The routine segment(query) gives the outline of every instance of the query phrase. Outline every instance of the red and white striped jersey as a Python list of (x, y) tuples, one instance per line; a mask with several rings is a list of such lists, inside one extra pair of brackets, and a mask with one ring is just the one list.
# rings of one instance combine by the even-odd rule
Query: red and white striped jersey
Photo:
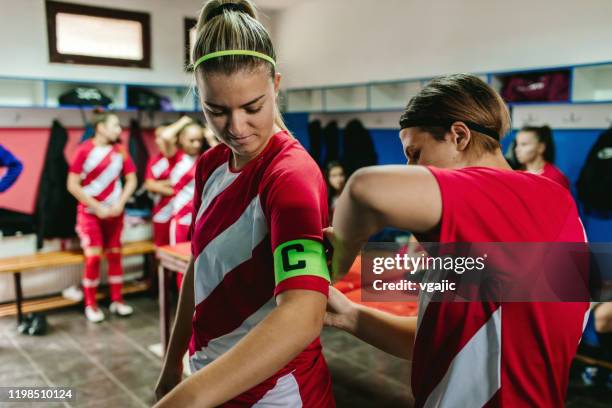
[[(312, 275), (295, 276), (276, 283), (273, 252), (283, 244), (297, 240), (322, 241), (322, 228), (327, 226), (327, 209), (326, 186), (318, 166), (296, 140), (284, 131), (273, 135), (262, 153), (237, 172), (230, 168), (230, 149), (222, 144), (206, 151), (199, 161), (196, 172), (196, 194), (194, 198), (194, 219), (191, 229), (192, 254), (194, 259), (195, 313), (192, 321), (193, 329), (190, 344), (190, 365), (193, 372), (202, 368), (229, 350), (276, 308), (275, 296), (289, 289), (306, 289), (328, 294), (329, 283), (325, 278)], [(289, 364), (269, 379), (228, 402), (224, 407), (269, 406), (326, 408), (334, 406), (330, 377), (318, 338)]]
[(193, 209), (193, 203), (195, 188), (195, 176), (197, 157), (191, 156), (179, 150), (173, 159), (174, 163), (170, 173), (170, 178), (174, 191), (174, 196), (172, 204), (173, 210), (173, 218), (177, 224), (187, 226), (191, 225)]
[[(81, 185), (85, 193), (103, 204), (110, 206), (116, 203), (120, 198), (122, 191), (121, 176), (135, 172), (136, 168), (125, 148), (120, 143), (101, 146), (94, 145), (93, 139), (89, 139), (81, 144), (77, 149), (68, 172), (80, 175)], [(90, 209), (82, 208), (91, 213)], [(80, 202), (79, 207), (85, 207)]]
[[(432, 295), (421, 294), (417, 332), (413, 356), (412, 385), (416, 407), (518, 407), (527, 406), (550, 407), (563, 406), (569, 378), (569, 370), (580, 340), (589, 306), (587, 302), (430, 302)], [(430, 168), (438, 183), (442, 198), (442, 215), (438, 233), (418, 237), (421, 242), (586, 242), (585, 234), (573, 199), (566, 189), (548, 179), (523, 172), (476, 167), (453, 170)]]
[[(163, 180), (169, 180), (173, 164), (173, 160), (166, 157), (160, 153), (150, 159), (147, 165), (146, 175), (146, 179), (158, 181)], [(164, 196), (160, 194), (156, 194), (154, 200), (154, 205), (152, 211), (152, 220), (156, 223), (169, 223), (173, 215), (173, 196)]]

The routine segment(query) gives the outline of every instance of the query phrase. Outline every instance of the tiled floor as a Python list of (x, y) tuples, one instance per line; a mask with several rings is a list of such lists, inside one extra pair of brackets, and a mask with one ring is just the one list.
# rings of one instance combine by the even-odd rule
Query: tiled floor
[[(49, 332), (43, 337), (22, 336), (16, 332), (14, 318), (0, 318), (0, 386), (71, 386), (77, 389), (77, 402), (68, 404), (28, 404), (34, 407), (101, 407), (122, 408), (151, 406), (153, 402), (153, 388), (160, 370), (160, 361), (146, 347), (159, 341), (157, 301), (145, 296), (128, 299), (137, 312), (129, 319), (111, 318), (99, 325), (88, 323), (77, 308), (48, 314)], [(339, 408), (382, 407), (408, 407), (412, 405), (412, 397), (408, 386), (410, 379), (410, 363), (389, 356), (339, 331), (325, 329), (322, 338), (326, 356), (332, 375), (337, 403)], [(610, 395), (593, 395), (571, 388), (567, 407), (612, 407)], [(0, 407), (27, 407), (27, 403), (0, 403)]]

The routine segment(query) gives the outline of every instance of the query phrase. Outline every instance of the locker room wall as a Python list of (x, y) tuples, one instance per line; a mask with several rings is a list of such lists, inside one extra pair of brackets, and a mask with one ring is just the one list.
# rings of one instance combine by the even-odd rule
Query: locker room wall
[[(600, 134), (605, 129), (584, 129), (560, 130), (552, 130), (556, 149), (556, 164), (569, 179), (572, 189), (572, 194), (576, 196), (575, 184), (579, 176), (580, 171), (590, 150)], [(378, 156), (379, 164), (405, 164), (406, 162), (398, 136), (398, 129), (383, 129), (369, 128)], [(578, 204), (589, 242), (607, 242), (612, 241), (612, 220), (603, 219), (585, 214), (579, 203)], [(308, 149), (309, 145), (308, 132), (309, 114), (285, 114), (287, 124), (298, 140)], [(516, 131), (512, 131), (507, 137), (502, 140), (502, 146), (504, 153), (514, 139)], [(352, 116), (360, 116), (356, 114)]]

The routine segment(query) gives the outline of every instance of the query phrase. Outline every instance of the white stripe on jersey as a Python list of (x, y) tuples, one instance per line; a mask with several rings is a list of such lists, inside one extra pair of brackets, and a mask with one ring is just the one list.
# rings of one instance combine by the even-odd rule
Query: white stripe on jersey
[(172, 170), (170, 174), (170, 178), (172, 185), (176, 185), (179, 181), (191, 168), (196, 160), (197, 159), (186, 154), (184, 154), (180, 161), (176, 163)]
[[(180, 189), (181, 190), (176, 193), (172, 201), (173, 209), (173, 215), (178, 213), (193, 200), (195, 188), (195, 180), (192, 180)], [(192, 168), (197, 158), (184, 154), (181, 159), (173, 168), (170, 174), (170, 180), (172, 185), (175, 186)]]
[(154, 164), (151, 168), (151, 172), (153, 176), (155, 179), (159, 179), (162, 173), (167, 170), (169, 166), (169, 162), (167, 158), (163, 157)]
[(578, 346), (579, 346), (582, 340), (582, 335), (583, 335), (589, 319), (590, 315), (590, 313), (593, 307), (599, 303), (591, 303), (591, 305), (587, 310), (584, 315), (583, 319), (582, 328), (582, 333), (580, 337), (578, 342)]
[(90, 183), (83, 187), (84, 192), (90, 196), (95, 197), (101, 193), (114, 181), (119, 177), (123, 168), (123, 158), (121, 154), (117, 153), (112, 155), (109, 165), (93, 180)]
[(195, 192), (195, 180), (192, 180), (184, 186), (175, 196), (172, 201), (173, 201), (174, 214), (176, 214), (193, 200)]
[[(207, 244), (200, 254), (196, 258), (194, 271), (195, 299), (195, 305), (200, 304), (214, 289), (223, 279), (225, 275), (244, 262), (252, 258), (252, 252), (266, 236), (268, 232), (267, 224), (260, 201), (259, 196), (255, 196), (251, 202), (236, 221)], [(227, 245), (228, 241), (232, 243), (230, 249)]]
[(118, 178), (115, 182), (115, 185), (113, 190), (102, 202), (110, 206), (119, 201), (122, 191), (122, 187), (120, 182)]
[(98, 166), (101, 161), (107, 156), (112, 149), (112, 145), (108, 145), (104, 146), (95, 146), (89, 153), (83, 165), (81, 176), (83, 178), (94, 169)]
[(191, 224), (192, 218), (192, 214), (193, 213), (189, 212), (179, 219), (178, 222), (179, 225), (183, 225), (190, 226)]
[(83, 278), (82, 281), (82, 286), (85, 288), (95, 288), (99, 286), (100, 280), (98, 279), (91, 279)]
[(221, 193), (238, 177), (239, 173), (232, 173), (229, 169), (228, 161), (216, 168), (207, 180), (202, 192), (201, 203), (196, 219), (197, 222), (205, 210), (216, 197)]
[[(420, 291), (418, 298), (418, 306), (417, 329), (417, 334), (424, 315), (427, 308), (434, 295), (433, 292)], [(426, 284), (430, 282), (441, 282), (443, 277), (446, 272), (441, 270), (427, 270), (423, 277), (422, 282)]]
[(172, 218), (174, 206), (173, 199), (171, 199), (165, 206), (159, 209), (157, 213), (153, 216), (153, 222), (158, 223), (164, 223), (168, 222)]
[(191, 374), (195, 372), (213, 361), (230, 349), (246, 335), (253, 328), (263, 320), (276, 306), (276, 299), (272, 298), (258, 310), (250, 316), (237, 328), (231, 332), (208, 342), (207, 346), (200, 350), (196, 350), (194, 354), (190, 357), (190, 364)]
[(588, 240), (585, 228), (584, 229), (584, 225), (580, 217), (578, 217), (579, 222), (582, 229), (584, 242), (588, 242)]
[(272, 408), (276, 407), (291, 408), (300, 408), (303, 406), (300, 394), (299, 386), (293, 374), (290, 373), (277, 379), (275, 386), (271, 389), (256, 403), (251, 408)]
[(444, 377), (427, 398), (424, 407), (482, 407), (489, 401), (501, 386), (501, 323), (502, 305), (491, 316), (487, 322), (474, 334), (452, 361)]
[(176, 239), (176, 219), (172, 219), (169, 226), (170, 234), (169, 241), (170, 239), (170, 245), (174, 245), (173, 246), (177, 244)]

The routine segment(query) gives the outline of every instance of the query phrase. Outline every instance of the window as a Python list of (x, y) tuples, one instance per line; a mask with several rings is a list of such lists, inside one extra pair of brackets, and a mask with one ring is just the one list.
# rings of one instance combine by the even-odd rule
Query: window
[(52, 1), (46, 1), (49, 48), (50, 62), (150, 68), (150, 17), (148, 13), (144, 13)]
[(184, 60), (185, 68), (188, 72), (193, 61), (191, 61), (192, 50), (197, 38), (197, 33), (196, 28), (197, 20), (192, 18), (184, 18), (184, 42), (185, 56)]

